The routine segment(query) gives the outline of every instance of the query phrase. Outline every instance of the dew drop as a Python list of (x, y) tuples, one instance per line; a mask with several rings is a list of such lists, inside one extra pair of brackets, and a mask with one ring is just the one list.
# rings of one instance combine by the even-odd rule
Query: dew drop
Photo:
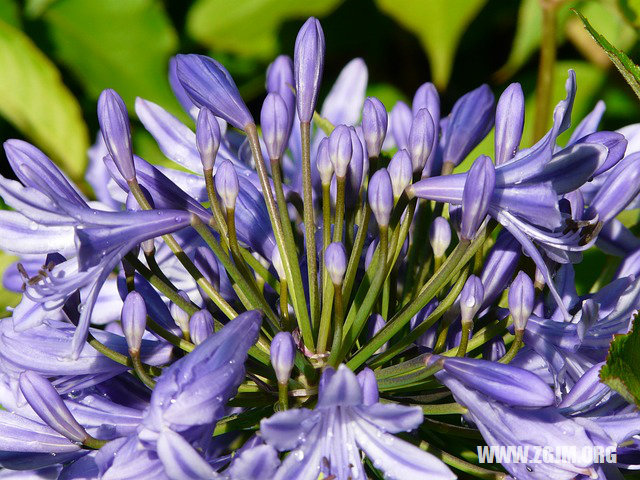
[(304, 453), (303, 451), (298, 449), (294, 452), (294, 456), (296, 459), (296, 460), (300, 462), (301, 461), (304, 459)]
[(29, 229), (33, 231), (38, 230), (39, 226), (35, 221), (31, 221), (29, 224)]

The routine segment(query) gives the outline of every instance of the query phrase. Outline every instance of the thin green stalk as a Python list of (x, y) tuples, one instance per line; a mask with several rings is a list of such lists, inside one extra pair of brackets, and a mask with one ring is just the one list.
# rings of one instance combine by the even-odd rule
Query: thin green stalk
[[(330, 189), (330, 184), (324, 185), (323, 183), (322, 188), (322, 209), (323, 231), (323, 246), (320, 266), (324, 266), (324, 253), (331, 242), (331, 212)], [(327, 276), (327, 271), (323, 267), (323, 288), (326, 281), (328, 281)]]
[(212, 225), (220, 235), (222, 245), (227, 251), (228, 247), (226, 240), (226, 235), (227, 235), (225, 219), (222, 209), (218, 200), (217, 194), (213, 177), (213, 173), (212, 169), (204, 170), (204, 175), (206, 188), (214, 221), (213, 220), (214, 225)]
[(108, 443), (108, 440), (100, 440), (88, 435), (88, 437), (87, 438), (83, 440), (82, 444), (85, 448), (93, 450), (98, 450)]
[(167, 278), (158, 264), (153, 253), (145, 253), (145, 258), (149, 267), (152, 272), (160, 278), (166, 283), (176, 290), (177, 289), (168, 278)]
[(366, 204), (365, 207), (362, 221), (358, 228), (353, 248), (350, 255), (343, 283), (343, 297), (349, 301), (351, 295), (351, 291), (354, 283), (359, 263), (362, 253), (366, 238), (368, 227), (372, 212), (368, 204)]
[(315, 230), (315, 220), (312, 191), (313, 193), (310, 156), (310, 122), (300, 122), (302, 153), (302, 171), (303, 193), (303, 219), (307, 234), (305, 235), (308, 276), (309, 296), (312, 325), (317, 325), (320, 315), (319, 292), (317, 281), (317, 268)]
[(343, 304), (342, 287), (340, 284), (334, 285), (334, 328), (333, 341), (331, 349), (331, 353), (329, 357), (328, 362), (332, 367), (337, 368), (339, 363), (339, 353), (341, 348), (343, 331), (343, 317), (344, 313)]
[(333, 308), (334, 288), (332, 283), (329, 279), (327, 274), (327, 279), (323, 283), (323, 303), (320, 322), (318, 332), (318, 339), (316, 352), (319, 354), (325, 354), (330, 331)]
[(253, 287), (256, 292), (256, 296), (264, 297), (257, 284), (255, 276), (253, 274), (248, 268), (243, 259), (237, 237), (235, 222), (235, 209), (226, 209), (226, 216), (228, 236), (229, 246), (233, 260), (241, 274), (243, 275), (249, 285)]
[[(111, 349), (99, 341), (89, 333), (88, 335), (87, 342), (98, 352), (114, 361), (131, 369), (135, 368), (130, 357), (119, 353)], [(156, 367), (142, 364), (142, 368), (148, 373), (153, 375), (158, 376), (162, 373), (162, 370)]]
[(282, 410), (287, 410), (288, 408), (288, 384), (289, 383), (286, 382), (282, 383), (278, 383), (278, 396), (279, 402), (278, 402), (281, 409)]
[(155, 388), (156, 383), (146, 372), (140, 359), (140, 351), (135, 351), (129, 350), (135, 373), (138, 377), (148, 388), (152, 390)]
[(418, 405), (422, 410), (425, 415), (441, 415), (462, 414), (466, 414), (468, 410), (464, 407), (456, 403), (451, 403), (447, 404), (440, 404), (422, 405)]
[(456, 356), (460, 357), (464, 357), (466, 354), (468, 345), (469, 335), (473, 326), (473, 322), (463, 322), (461, 330), (461, 338)]
[(314, 346), (313, 337), (303, 289), (301, 276), (295, 274), (296, 269), (292, 268), (292, 264), (298, 261), (295, 252), (289, 252), (286, 247), (282, 225), (279, 218), (278, 209), (273, 194), (261, 149), (256, 124), (249, 124), (245, 128), (257, 169), (263, 194), (276, 240), (286, 273), (286, 277), (291, 280), (289, 284), (294, 309), (304, 344), (311, 350)]
[(506, 473), (489, 470), (461, 459), (455, 456), (437, 448), (425, 441), (421, 441), (418, 447), (435, 456), (451, 467), (471, 475), (475, 478), (486, 480), (502, 480), (508, 477)]
[(336, 177), (336, 194), (335, 215), (335, 219), (333, 229), (333, 242), (343, 242), (344, 223), (345, 213), (345, 199), (346, 177)]
[(523, 345), (524, 330), (515, 330), (514, 335), (515, 333), (514, 339), (511, 345), (509, 351), (498, 361), (501, 363), (507, 364), (511, 362), (518, 352)]
[(151, 318), (152, 317), (147, 316), (147, 328), (169, 342), (170, 343), (175, 346), (186, 352), (191, 352), (195, 347), (195, 345), (189, 341), (177, 336), (166, 330)]
[(540, 0), (540, 4), (542, 8), (542, 29), (540, 55), (536, 88), (535, 114), (533, 134), (533, 142), (537, 141), (545, 134), (550, 116), (552, 99), (554, 71), (556, 59), (557, 13), (557, 8), (560, 2), (556, 0)]
[[(477, 331), (469, 341), (468, 346), (468, 351), (471, 351), (483, 345), (492, 339), (497, 335), (501, 335), (510, 324), (511, 322), (511, 317), (509, 316), (498, 322), (490, 325)], [(457, 347), (446, 351), (441, 354), (443, 356), (455, 356), (457, 352)]]

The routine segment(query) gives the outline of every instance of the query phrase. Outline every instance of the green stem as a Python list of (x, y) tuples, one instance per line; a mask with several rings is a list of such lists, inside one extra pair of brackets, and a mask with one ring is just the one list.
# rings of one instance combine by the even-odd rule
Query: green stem
[[(331, 242), (331, 212), (330, 189), (330, 184), (324, 185), (323, 183), (322, 188), (322, 208), (323, 230), (323, 248), (320, 266), (324, 266), (324, 253)], [(323, 288), (328, 280), (327, 275), (327, 271), (323, 267)]]
[(473, 326), (473, 322), (463, 322), (461, 330), (461, 338), (456, 356), (460, 357), (464, 357), (466, 355), (468, 344), (469, 338), (469, 334)]
[(507, 474), (486, 469), (461, 459), (455, 456), (437, 448), (425, 441), (421, 441), (419, 447), (423, 450), (434, 455), (448, 465), (456, 469), (471, 475), (475, 478), (486, 480), (502, 480), (506, 478)]
[(225, 218), (218, 199), (214, 181), (212, 169), (204, 170), (204, 175), (206, 188), (215, 225), (213, 225), (216, 230), (220, 234), (221, 242), (225, 250), (229, 248), (226, 242), (226, 238), (227, 232), (226, 227)]
[(343, 242), (345, 207), (345, 199), (346, 177), (337, 177), (336, 183), (337, 183), (336, 193), (335, 216), (333, 236), (333, 242)]
[(133, 364), (134, 370), (139, 379), (150, 389), (153, 390), (155, 387), (156, 383), (146, 372), (144, 368), (140, 359), (140, 351), (135, 351), (129, 350), (130, 356)]
[[(302, 171), (303, 193), (303, 219), (306, 231), (306, 250), (310, 307), (312, 323), (314, 327), (318, 324), (320, 314), (319, 293), (317, 278), (317, 266), (315, 232), (316, 231), (314, 209), (312, 192), (313, 192), (311, 171), (310, 154), (310, 122), (300, 122), (302, 153)], [(309, 347), (313, 347), (312, 343)]]
[(89, 435), (83, 440), (82, 444), (85, 448), (93, 450), (98, 450), (108, 443), (108, 441), (106, 440), (99, 440)]
[[(87, 342), (97, 351), (115, 362), (133, 369), (134, 367), (133, 363), (130, 357), (121, 354), (111, 349), (99, 341), (89, 333), (88, 335)], [(162, 370), (156, 367), (142, 364), (143, 369), (148, 373), (158, 376), (162, 373)]]
[(533, 135), (533, 142), (537, 141), (545, 134), (550, 116), (552, 98), (554, 70), (556, 61), (557, 11), (558, 2), (554, 0), (540, 0), (540, 4), (542, 8), (542, 28), (541, 43), (536, 92), (536, 102)]
[(286, 382), (282, 383), (278, 383), (278, 392), (279, 404), (282, 410), (287, 410), (288, 408), (288, 384), (289, 383)]
[(334, 328), (333, 341), (331, 349), (331, 353), (329, 357), (328, 362), (332, 367), (337, 368), (339, 363), (339, 354), (342, 342), (343, 328), (343, 318), (344, 312), (343, 305), (342, 286), (339, 284), (334, 284), (334, 302), (335, 306), (334, 311)]
[(358, 228), (353, 248), (350, 255), (343, 283), (343, 297), (348, 301), (351, 295), (351, 291), (354, 283), (359, 263), (365, 243), (368, 226), (372, 212), (368, 204), (366, 204), (362, 221)]
[(518, 352), (523, 345), (524, 330), (515, 330), (515, 334), (514, 339), (511, 345), (509, 351), (498, 361), (501, 363), (507, 364), (511, 362)]
[(166, 330), (156, 322), (148, 316), (147, 319), (147, 326), (149, 330), (155, 333), (173, 345), (177, 347), (186, 352), (191, 352), (195, 348), (194, 344), (184, 339), (177, 336)]

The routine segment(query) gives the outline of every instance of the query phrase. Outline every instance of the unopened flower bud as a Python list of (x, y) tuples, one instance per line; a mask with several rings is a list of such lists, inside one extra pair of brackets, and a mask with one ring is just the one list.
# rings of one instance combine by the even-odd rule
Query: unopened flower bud
[(386, 136), (388, 124), (388, 115), (385, 107), (380, 100), (374, 97), (367, 97), (364, 103), (362, 115), (362, 128), (369, 157), (375, 157), (379, 156)]
[[(189, 332), (189, 314), (177, 305), (171, 301), (170, 306), (170, 313), (176, 324), (184, 332)], [(190, 300), (186, 292), (182, 291), (178, 291), (178, 295), (184, 299), (185, 301), (189, 302)]]
[(392, 184), (394, 199), (396, 202), (400, 197), (405, 189), (412, 181), (413, 169), (409, 154), (405, 149), (400, 149), (391, 159), (387, 168)]
[(496, 336), (491, 339), (485, 345), (483, 349), (483, 359), (492, 362), (496, 362), (502, 358), (506, 353), (506, 347), (502, 336)]
[(293, 69), (293, 61), (288, 55), (279, 55), (269, 66), (266, 73), (266, 92), (277, 92), (284, 101), (288, 108), (290, 122), (293, 122), (295, 103), (294, 87), (295, 83)]
[(390, 176), (386, 169), (380, 169), (373, 174), (369, 183), (368, 192), (368, 199), (369, 205), (374, 215), (379, 226), (388, 226), (394, 202), (393, 199), (393, 190)]
[(69, 410), (63, 400), (48, 380), (36, 372), (30, 371), (26, 371), (20, 374), (19, 381), (20, 388), (25, 398), (31, 407), (42, 420), (51, 428), (73, 442), (82, 443), (89, 437), (86, 431), (77, 421)]
[(212, 170), (220, 144), (221, 134), (219, 125), (217, 120), (211, 111), (204, 106), (199, 112), (196, 124), (196, 142), (197, 148), (200, 154), (200, 158), (205, 171)]
[(580, 315), (577, 326), (577, 334), (580, 340), (582, 341), (588, 331), (599, 319), (599, 305), (592, 299), (588, 299), (583, 302), (579, 315)]
[(98, 119), (105, 144), (119, 172), (127, 182), (136, 178), (131, 139), (130, 125), (126, 107), (121, 97), (113, 89), (106, 89), (101, 94), (98, 101)]
[(263, 137), (269, 157), (273, 160), (280, 159), (286, 150), (292, 125), (286, 103), (279, 93), (271, 92), (266, 97), (261, 110), (261, 124)]
[(272, 264), (276, 271), (280, 280), (286, 280), (286, 275), (285, 270), (280, 253), (279, 249), (276, 245), (272, 251), (271, 258)]
[(213, 113), (239, 129), (243, 129), (254, 121), (235, 84), (230, 74), (220, 63), (213, 59), (202, 55), (192, 54), (178, 54), (176, 58), (176, 70), (178, 78), (184, 89), (195, 105), (200, 108), (205, 107)]
[(440, 102), (439, 95), (436, 88), (432, 83), (428, 82), (423, 84), (417, 89), (412, 102), (412, 110), (414, 117), (418, 112), (419, 110), (424, 108), (428, 110), (436, 125), (440, 117)]
[(463, 190), (461, 228), (461, 238), (469, 240), (474, 237), (487, 214), (491, 198), (493, 194), (495, 183), (495, 169), (489, 157), (483, 155), (477, 158), (468, 173)]
[(296, 89), (296, 101), (298, 116), (301, 122), (311, 122), (316, 104), (323, 71), (325, 50), (325, 43), (324, 34), (319, 21), (312, 17), (307, 20), (298, 33), (295, 44), (294, 57), (294, 69)]
[(533, 283), (528, 275), (520, 270), (510, 287), (508, 293), (508, 302), (509, 310), (513, 320), (514, 326), (516, 330), (524, 330), (527, 322), (532, 313), (534, 307), (535, 293)]
[(319, 172), (322, 185), (326, 186), (330, 185), (334, 170), (333, 164), (330, 158), (329, 149), (329, 139), (326, 137), (321, 140), (317, 150), (316, 165)]
[(216, 190), (222, 201), (224, 207), (228, 210), (234, 210), (239, 190), (239, 184), (237, 174), (233, 165), (230, 161), (226, 160), (219, 165), (215, 175), (215, 184)]
[(409, 134), (407, 148), (411, 157), (413, 172), (421, 172), (424, 167), (434, 145), (434, 134), (435, 128), (432, 117), (426, 109), (420, 109), (413, 120)]
[(296, 351), (295, 343), (292, 335), (288, 332), (279, 332), (273, 337), (270, 348), (270, 360), (275, 372), (278, 383), (283, 384), (287, 384), (293, 368)]
[(413, 117), (410, 107), (403, 101), (398, 101), (394, 106), (390, 113), (390, 127), (393, 138), (396, 144), (399, 149), (404, 149), (408, 148), (408, 139)]
[(496, 165), (501, 165), (511, 160), (515, 155), (518, 149), (522, 135), (524, 122), (524, 113), (525, 107), (523, 91), (519, 83), (511, 83), (502, 94), (499, 100), (496, 108), (495, 125), (495, 157)]
[(214, 333), (214, 319), (210, 312), (206, 310), (199, 310), (191, 316), (189, 324), (189, 329), (191, 341), (196, 345), (198, 345), (202, 343)]
[(467, 280), (460, 294), (460, 310), (462, 323), (472, 323), (474, 317), (479, 310), (482, 304), (484, 296), (484, 289), (481, 281), (476, 275), (471, 275)]
[(366, 406), (378, 403), (379, 399), (379, 393), (376, 378), (374, 372), (369, 368), (365, 367), (362, 371), (357, 374), (356, 377), (360, 385), (362, 391), (363, 403)]
[(337, 178), (343, 178), (346, 176), (348, 168), (353, 152), (353, 147), (350, 130), (346, 125), (338, 125), (330, 135), (328, 148), (329, 152), (329, 156), (334, 168), (335, 173)]
[(146, 323), (147, 311), (144, 299), (138, 292), (132, 291), (126, 297), (122, 308), (121, 317), (122, 329), (130, 351), (139, 353), (143, 336), (146, 328)]
[[(375, 313), (370, 316), (367, 323), (367, 337), (370, 341), (386, 324), (384, 318), (379, 314)], [(386, 351), (388, 347), (388, 342), (385, 342), (379, 349), (374, 352), (376, 354), (382, 353)]]
[(451, 241), (451, 229), (449, 224), (445, 218), (440, 216), (434, 219), (430, 225), (429, 236), (430, 243), (435, 257), (438, 258), (443, 257)]
[(327, 246), (325, 253), (325, 266), (334, 285), (341, 285), (347, 268), (347, 256), (345, 248), (341, 242), (334, 242)]

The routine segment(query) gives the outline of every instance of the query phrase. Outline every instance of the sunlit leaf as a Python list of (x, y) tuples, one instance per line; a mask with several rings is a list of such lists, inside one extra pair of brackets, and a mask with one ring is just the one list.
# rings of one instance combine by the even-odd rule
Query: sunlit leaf
[(593, 28), (589, 22), (581, 13), (576, 11), (577, 14), (584, 24), (587, 30), (592, 37), (603, 49), (639, 98), (640, 98), (640, 68), (623, 52), (614, 47), (605, 37), (601, 35)]
[(633, 327), (631, 332), (625, 335), (616, 335), (610, 346), (609, 352), (606, 363), (600, 370), (600, 379), (610, 387), (618, 392), (630, 403), (640, 406), (640, 377), (638, 369), (640, 362), (640, 321), (637, 315), (633, 322)]
[(61, 0), (51, 3), (42, 14), (41, 19), (46, 23), (53, 46), (54, 55), (72, 71), (87, 89), (90, 96), (95, 99), (104, 88), (115, 88), (131, 109), (136, 96), (141, 96), (169, 108), (175, 113), (179, 108), (170, 90), (167, 78), (168, 59), (177, 50), (177, 36), (160, 2), (155, 0), (105, 0), (97, 1), (75, 0)]
[(19, 28), (21, 27), (21, 22), (19, 9), (17, 3), (13, 0), (0, 0), (0, 20), (1, 20), (14, 27)]
[(333, 10), (343, 0), (267, 0), (231, 2), (227, 0), (197, 0), (190, 9), (187, 19), (187, 30), (190, 36), (199, 42), (213, 49), (268, 59), (275, 56), (279, 50), (277, 33), (280, 26), (285, 20), (296, 19), (303, 19), (309, 16), (322, 16)]
[(379, 7), (406, 28), (418, 36), (428, 56), (432, 73), (433, 81), (440, 89), (446, 87), (450, 77), (457, 48), (461, 38), (468, 26), (486, 4), (487, 0), (376, 0)]
[(89, 146), (87, 129), (84, 123), (78, 103), (62, 82), (59, 71), (47, 58), (22, 32), (0, 21), (0, 98), (0, 114), (7, 119), (36, 144), (46, 152), (74, 178), (80, 178), (86, 164), (86, 150)]

